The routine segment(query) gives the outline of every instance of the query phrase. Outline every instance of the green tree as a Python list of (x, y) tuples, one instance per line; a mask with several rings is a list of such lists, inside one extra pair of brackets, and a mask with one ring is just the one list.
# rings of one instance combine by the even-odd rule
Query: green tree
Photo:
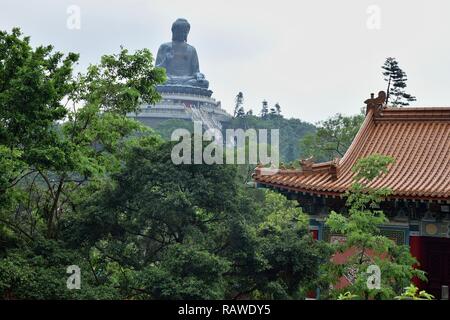
[(172, 244), (164, 252), (159, 263), (152, 265), (146, 267), (133, 278), (133, 287), (139, 288), (138, 292), (141, 298), (160, 299), (223, 299), (225, 290), (226, 283), (224, 279), (224, 274), (228, 271), (229, 267), (228, 261), (202, 248), (198, 248), (194, 245)]
[[(91, 65), (86, 73), (73, 75), (73, 65), (79, 57), (71, 53), (66, 56), (59, 52), (54, 52), (51, 46), (32, 48), (28, 37), (24, 37), (18, 29), (13, 29), (11, 33), (0, 32), (0, 162), (2, 166), (0, 173), (0, 260), (0, 289), (4, 297), (29, 298), (59, 298), (69, 297), (64, 282), (58, 281), (66, 277), (65, 268), (75, 262), (88, 268), (86, 252), (72, 248), (67, 249), (61, 238), (66, 219), (78, 212), (81, 198), (101, 188), (107, 177), (120, 169), (122, 155), (133, 142), (133, 133), (152, 133), (135, 121), (126, 118), (126, 113), (135, 111), (142, 101), (153, 103), (159, 98), (154, 86), (165, 81), (164, 70), (153, 67), (151, 53), (147, 50), (140, 50), (133, 54), (122, 48), (119, 54), (103, 56), (99, 65)], [(100, 292), (83, 291), (96, 296), (101, 297)], [(104, 295), (110, 289), (105, 288)]]
[(281, 116), (281, 106), (277, 103), (272, 107), (270, 108), (270, 112), (267, 114), (271, 117), (274, 117)]
[(185, 129), (192, 133), (194, 130), (194, 126), (192, 121), (188, 120), (173, 119), (169, 119), (161, 122), (154, 126), (153, 127), (165, 140), (170, 141), (172, 133), (177, 129)]
[[(241, 113), (244, 113), (244, 110), (242, 106), (244, 101), (244, 97), (242, 92), (240, 92), (236, 95), (235, 100), (235, 106), (234, 110), (233, 117), (237, 117)], [(241, 112), (240, 111), (241, 109)]]
[[(281, 161), (286, 162), (291, 162), (297, 159), (300, 154), (302, 154), (301, 146), (298, 141), (309, 133), (314, 132), (315, 127), (311, 124), (295, 118), (286, 119), (282, 115), (278, 116), (270, 116), (263, 118), (248, 114), (239, 118), (234, 118), (225, 128), (242, 129), (246, 130), (249, 129), (275, 129), (279, 130), (279, 142), (280, 152), (279, 152)], [(270, 132), (268, 136), (270, 137)]]
[(238, 172), (234, 166), (212, 165), (173, 165), (170, 155), (174, 142), (154, 142), (134, 146), (127, 156), (123, 170), (113, 178), (114, 182), (107, 185), (103, 192), (94, 194), (80, 214), (68, 221), (64, 236), (75, 246), (79, 245), (79, 239), (83, 237), (85, 247), (96, 252), (96, 257), (92, 263), (95, 270), (116, 270), (103, 279), (105, 285), (115, 281), (123, 297), (181, 299), (215, 299), (244, 297), (261, 298), (292, 298), (301, 295), (301, 288), (310, 288), (312, 280), (317, 277), (319, 264), (325, 260), (321, 244), (313, 241), (307, 229), (307, 218), (293, 201), (287, 201), (282, 195), (246, 188), (238, 180)]
[[(0, 36), (0, 166), (0, 298), (15, 299), (211, 299), (246, 297), (255, 298), (300, 298), (317, 277), (319, 265), (328, 258), (321, 243), (313, 241), (307, 229), (307, 218), (295, 204), (281, 195), (248, 188), (241, 183), (237, 167), (228, 165), (174, 165), (170, 157), (175, 142), (165, 141), (151, 130), (126, 117), (127, 113), (135, 111), (143, 101), (152, 104), (160, 98), (154, 87), (165, 80), (163, 69), (154, 68), (151, 53), (145, 49), (130, 53), (123, 47), (118, 54), (103, 56), (99, 64), (90, 66), (85, 73), (74, 75), (72, 68), (78, 56), (71, 54), (65, 56), (49, 47), (33, 49), (16, 28), (12, 33), (3, 32)], [(74, 263), (82, 269), (82, 290), (66, 290), (66, 268)], [(260, 121), (257, 117), (245, 116), (245, 121)], [(279, 127), (281, 122), (267, 122)]]
[(237, 117), (241, 118), (244, 117), (246, 113), (245, 112), (244, 108), (242, 107), (240, 107), (237, 112), (236, 117)]
[[(130, 55), (125, 48), (118, 55), (104, 55), (100, 64), (90, 66), (87, 73), (72, 77), (70, 66), (73, 61), (69, 59), (62, 63), (65, 77), (47, 78), (45, 69), (36, 68), (29, 71), (25, 70), (21, 72), (20, 65), (15, 65), (19, 70), (11, 74), (14, 79), (9, 84), (24, 82), (5, 92), (6, 101), (2, 102), (10, 112), (4, 116), (5, 130), (12, 138), (5, 138), (6, 145), (21, 152), (21, 159), (25, 165), (20, 175), (14, 178), (12, 185), (26, 176), (27, 206), (19, 209), (30, 216), (30, 224), (45, 220), (45, 234), (51, 238), (56, 237), (59, 218), (72, 203), (71, 194), (89, 181), (101, 177), (108, 171), (113, 172), (120, 164), (116, 156), (121, 149), (123, 138), (137, 131), (147, 131), (138, 123), (125, 117), (127, 112), (136, 111), (141, 101), (154, 103), (159, 97), (154, 88), (155, 84), (160, 83), (164, 80), (164, 72), (153, 68), (150, 51), (142, 50)], [(55, 101), (50, 103), (45, 100), (48, 96), (45, 91), (25, 98), (27, 91), (36, 89), (27, 87), (28, 72), (34, 73), (41, 69), (41, 82), (53, 87), (55, 82), (64, 89), (61, 94), (52, 97)], [(21, 43), (22, 51), (31, 52), (27, 38), (21, 40), (19, 31), (13, 31), (14, 41)], [(56, 57), (63, 57), (58, 53), (51, 56), (49, 46), (46, 54), (53, 63), (49, 72), (57, 69)], [(23, 91), (24, 96), (15, 102), (23, 108), (14, 108), (8, 93), (12, 92), (16, 97)], [(29, 134), (22, 131), (25, 126), (32, 134), (42, 132), (41, 136), (35, 136), (33, 140), (29, 140)], [(38, 110), (33, 111), (40, 118), (36, 119), (29, 114), (31, 108), (42, 108), (42, 112)], [(11, 127), (10, 123), (23, 121), (24, 126)], [(63, 97), (68, 101), (64, 107), (60, 101)], [(34, 209), (39, 219), (31, 217)], [(46, 60), (38, 60), (42, 64), (49, 64)], [(57, 92), (61, 89), (55, 88), (51, 92)], [(72, 111), (66, 109), (71, 103)], [(57, 125), (56, 120), (64, 121)], [(6, 51), (11, 48), (7, 43)], [(35, 59), (30, 55), (29, 60)]]
[(299, 145), (301, 152), (301, 156), (304, 158), (314, 157), (318, 161), (328, 161), (338, 157), (342, 157), (350, 146), (360, 127), (364, 119), (364, 115), (344, 116), (339, 113), (328, 119), (318, 123), (316, 132), (306, 134), (300, 141)]
[[(298, 206), (296, 201), (287, 200), (284, 195), (269, 191), (265, 191), (264, 200), (257, 211), (262, 220), (256, 225), (243, 226), (239, 236), (240, 241), (235, 246), (243, 246), (237, 251), (237, 255), (232, 269), (237, 276), (238, 283), (235, 287), (238, 293), (235, 298), (248, 296), (256, 298), (271, 299), (299, 299), (304, 298), (309, 290), (313, 289), (319, 275), (319, 267), (329, 259), (330, 252), (325, 244), (313, 239), (308, 229), (309, 221), (308, 217)], [(246, 289), (239, 287), (246, 283)]]
[(269, 113), (268, 104), (268, 103), (265, 99), (262, 103), (262, 107), (260, 113), (260, 117), (263, 119), (265, 119)]
[[(327, 282), (335, 283), (346, 274), (354, 274), (354, 279), (350, 285), (342, 289), (331, 289), (331, 295), (336, 296), (345, 292), (349, 292), (361, 299), (391, 299), (401, 292), (414, 276), (425, 279), (424, 272), (414, 268), (413, 265), (417, 262), (415, 258), (411, 256), (407, 245), (398, 245), (392, 240), (380, 234), (380, 226), (388, 222), (388, 220), (379, 206), (384, 199), (391, 194), (391, 190), (387, 188), (380, 188), (376, 189), (368, 187), (368, 184), (378, 177), (388, 172), (388, 166), (394, 162), (392, 157), (374, 154), (358, 161), (352, 169), (354, 173), (354, 182), (347, 194), (348, 215), (332, 212), (326, 220), (326, 224), (332, 232), (342, 234), (346, 240), (342, 243), (333, 244), (334, 251), (338, 253), (346, 252), (350, 254), (344, 263), (340, 264), (330, 262), (325, 266)], [(379, 289), (375, 288), (371, 289), (367, 284), (369, 275), (367, 272), (370, 265), (377, 265), (381, 271), (381, 285)]]
[(412, 96), (412, 95), (405, 92), (405, 89), (407, 85), (406, 83), (408, 79), (406, 73), (400, 68), (398, 63), (395, 58), (388, 57), (382, 67), (383, 71), (384, 80), (388, 83), (387, 87), (387, 91), (386, 104), (391, 101), (392, 106), (397, 107), (408, 106), (410, 102), (416, 101), (416, 97)]
[(281, 114), (281, 106), (278, 104), (280, 103), (276, 103), (274, 107), (277, 115), (280, 116)]
[(434, 296), (430, 294), (423, 290), (419, 291), (419, 287), (418, 289), (414, 284), (410, 284), (410, 285), (404, 288), (404, 292), (400, 295), (395, 297), (395, 299), (400, 300), (433, 300)]

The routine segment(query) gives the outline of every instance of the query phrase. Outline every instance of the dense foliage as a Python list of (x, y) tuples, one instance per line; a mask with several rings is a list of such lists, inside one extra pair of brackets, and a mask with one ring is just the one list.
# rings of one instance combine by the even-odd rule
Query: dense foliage
[(258, 116), (247, 114), (234, 118), (226, 128), (231, 128), (236, 129), (240, 128), (245, 130), (250, 129), (279, 129), (279, 149), (280, 160), (286, 163), (296, 161), (301, 153), (301, 150), (298, 141), (306, 135), (315, 132), (315, 127), (311, 124), (295, 118), (286, 119), (280, 114), (269, 114), (265, 116)]
[(397, 60), (392, 57), (387, 57), (382, 67), (384, 79), (387, 83), (387, 91), (386, 104), (396, 107), (408, 106), (410, 102), (416, 101), (416, 97), (406, 92), (407, 82), (407, 76), (405, 72), (401, 69)]
[[(414, 268), (413, 265), (417, 263), (416, 259), (411, 256), (408, 245), (398, 245), (393, 241), (380, 233), (380, 226), (389, 221), (379, 207), (380, 202), (392, 192), (387, 188), (374, 189), (367, 186), (370, 182), (387, 172), (394, 159), (387, 156), (374, 154), (358, 161), (352, 169), (355, 173), (354, 182), (347, 194), (348, 214), (332, 212), (326, 220), (326, 224), (332, 232), (338, 233), (345, 237), (345, 241), (333, 244), (335, 253), (346, 252), (347, 256), (344, 262), (336, 263), (333, 258), (330, 263), (325, 265), (325, 284), (337, 284), (342, 277), (352, 274), (351, 278), (355, 278), (345, 288), (333, 287), (329, 293), (332, 297), (367, 299), (392, 299), (402, 292), (403, 288), (410, 284), (411, 279), (416, 276), (422, 280), (426, 279), (423, 271)], [(379, 269), (379, 274), (374, 273), (373, 266)], [(375, 280), (374, 276), (380, 278)]]
[[(175, 165), (170, 158), (175, 142), (166, 141), (172, 127), (181, 125), (173, 121), (159, 125), (160, 134), (125, 116), (129, 112), (136, 111), (142, 102), (153, 104), (160, 98), (154, 87), (165, 80), (164, 70), (154, 67), (152, 54), (147, 49), (131, 53), (122, 47), (118, 54), (104, 55), (98, 64), (90, 66), (85, 73), (74, 75), (73, 68), (79, 56), (55, 52), (51, 46), (33, 48), (28, 38), (15, 29), (10, 33), (0, 31), (0, 299), (300, 299), (323, 283), (323, 297), (358, 298), (390, 298), (399, 293), (413, 275), (423, 275), (410, 267), (415, 261), (406, 249), (379, 235), (377, 226), (387, 220), (375, 206), (389, 191), (368, 189), (364, 183), (385, 172), (392, 159), (376, 156), (361, 160), (355, 167), (356, 180), (348, 195), (349, 216), (332, 212), (327, 221), (329, 228), (348, 237), (346, 243), (334, 246), (313, 239), (308, 229), (308, 217), (295, 202), (278, 193), (248, 187), (249, 169), (233, 165)], [(243, 94), (236, 99), (236, 116), (230, 124), (231, 128), (280, 129), (281, 159), (292, 162), (300, 152), (298, 140), (306, 134), (314, 132), (314, 126), (295, 119), (284, 119), (278, 104), (271, 108), (265, 102), (260, 117), (243, 110)], [(337, 117), (326, 123), (316, 132), (312, 143), (309, 148), (325, 146), (317, 156), (326, 157), (345, 151), (361, 119)], [(386, 275), (382, 290), (375, 292), (365, 290), (363, 269), (369, 262), (361, 258), (368, 249), (380, 254), (373, 257)], [(344, 293), (327, 289), (350, 265), (361, 275)], [(330, 263), (331, 254), (354, 247), (359, 249), (358, 255), (343, 266)], [(81, 289), (69, 290), (67, 268), (74, 265), (81, 269)], [(339, 141), (326, 142), (327, 137), (336, 137)]]
[[(287, 119), (280, 115), (269, 115), (264, 118), (262, 117), (249, 114), (237, 113), (236, 117), (231, 120), (230, 123), (224, 123), (223, 130), (223, 136), (226, 136), (225, 129), (241, 129), (245, 130), (250, 129), (279, 129), (280, 161), (287, 163), (299, 160), (299, 154), (305, 154), (303, 147), (298, 143), (301, 138), (315, 134), (315, 126), (311, 124), (295, 118)], [(190, 121), (172, 119), (174, 120), (166, 120), (152, 127), (166, 140), (170, 141), (171, 133), (176, 129), (183, 128), (193, 133), (193, 125)], [(268, 132), (269, 144), (270, 142), (270, 132)], [(242, 109), (241, 106), (238, 110)]]
[(346, 151), (350, 146), (353, 140), (360, 128), (364, 119), (363, 114), (352, 116), (344, 116), (339, 113), (328, 119), (317, 124), (317, 131), (306, 134), (299, 142), (301, 154), (303, 158), (313, 157), (315, 161), (329, 161), (338, 158), (342, 158)]
[[(85, 74), (73, 75), (73, 67), (78, 55), (54, 52), (52, 46), (33, 48), (16, 28), (10, 33), (0, 32), (0, 297), (6, 299), (55, 299), (77, 298), (114, 299), (295, 298), (302, 297), (317, 277), (319, 266), (328, 258), (326, 246), (311, 239), (306, 215), (292, 202), (277, 194), (245, 187), (237, 167), (230, 165), (173, 165), (170, 155), (174, 142), (166, 142), (153, 131), (126, 117), (126, 113), (136, 110), (142, 101), (152, 104), (159, 98), (154, 86), (165, 81), (164, 70), (153, 67), (153, 59), (149, 51), (142, 50), (131, 53), (122, 48), (118, 54), (103, 56), (99, 64), (90, 66)], [(78, 265), (81, 271), (81, 290), (69, 290), (66, 286), (67, 266)]]

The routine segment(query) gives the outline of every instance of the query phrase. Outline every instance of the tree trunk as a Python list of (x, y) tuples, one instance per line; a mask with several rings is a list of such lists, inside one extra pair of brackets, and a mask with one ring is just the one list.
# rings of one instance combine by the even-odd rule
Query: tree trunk
[(392, 76), (390, 74), (389, 78), (387, 90), (386, 95), (386, 100), (385, 102), (387, 106), (389, 100), (390, 94), (390, 89)]

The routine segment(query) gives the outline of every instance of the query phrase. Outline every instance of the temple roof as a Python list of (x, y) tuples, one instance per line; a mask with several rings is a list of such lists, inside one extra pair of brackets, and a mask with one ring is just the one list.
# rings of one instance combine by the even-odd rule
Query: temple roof
[(392, 198), (399, 198), (433, 200), (450, 200), (450, 107), (427, 107), (419, 108), (415, 107), (399, 108), (368, 105), (366, 117), (358, 133), (343, 158), (328, 162), (315, 164), (310, 160), (302, 160), (302, 169), (294, 170), (279, 170), (274, 174), (264, 174), (264, 168), (256, 168), (254, 176), (255, 183), (296, 192), (303, 192), (322, 195), (341, 196), (349, 188), (353, 181), (353, 174), (351, 169), (357, 160), (372, 154), (388, 155), (395, 158), (395, 163), (390, 166), (388, 173), (372, 181), (368, 186), (373, 187), (388, 187), (393, 191)]

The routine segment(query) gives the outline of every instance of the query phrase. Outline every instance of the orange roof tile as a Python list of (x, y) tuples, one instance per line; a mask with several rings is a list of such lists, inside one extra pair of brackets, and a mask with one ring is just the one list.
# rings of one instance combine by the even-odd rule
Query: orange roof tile
[(369, 184), (370, 187), (390, 187), (393, 191), (393, 197), (398, 198), (445, 200), (450, 200), (450, 107), (404, 108), (381, 107), (373, 108), (368, 105), (366, 118), (354, 140), (342, 159), (335, 162), (330, 162), (314, 164), (310, 163), (303, 165), (303, 170), (280, 170), (271, 175), (264, 175), (261, 168), (255, 169), (254, 180), (259, 184), (281, 188), (293, 191), (330, 195), (342, 195), (349, 187), (353, 181), (353, 174), (351, 169), (357, 160), (372, 154), (378, 154), (389, 155), (395, 158), (395, 162), (390, 168), (388, 173), (376, 179)]

